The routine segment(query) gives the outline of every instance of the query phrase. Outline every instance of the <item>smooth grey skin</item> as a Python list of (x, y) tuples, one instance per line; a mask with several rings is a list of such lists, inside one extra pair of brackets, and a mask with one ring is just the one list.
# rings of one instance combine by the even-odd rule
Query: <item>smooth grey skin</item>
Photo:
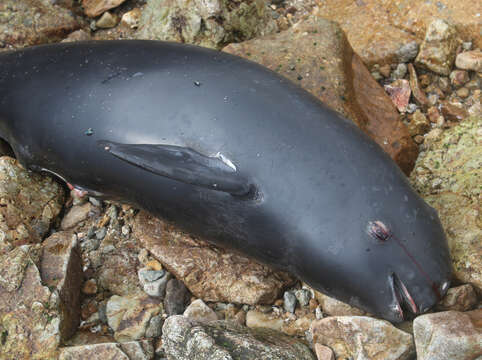
[(179, 225), (183, 229), (224, 247), (232, 248), (274, 267), (291, 272), (316, 289), (391, 321), (400, 321), (411, 311), (419, 314), (429, 309), (447, 291), (451, 274), (451, 264), (446, 239), (436, 212), (416, 194), (401, 171), (381, 149), (352, 123), (331, 110), (301, 88), (263, 67), (235, 56), (193, 46), (151, 41), (112, 41), (48, 45), (0, 54), (0, 136), (10, 144), (20, 162), (30, 169), (54, 173), (77, 187), (108, 198), (126, 201)]

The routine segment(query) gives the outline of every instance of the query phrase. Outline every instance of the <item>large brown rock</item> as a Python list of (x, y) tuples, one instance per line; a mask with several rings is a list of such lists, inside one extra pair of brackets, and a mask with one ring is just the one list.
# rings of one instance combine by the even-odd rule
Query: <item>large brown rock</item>
[(42, 176), (25, 170), (13, 158), (1, 157), (0, 162), (0, 252), (9, 250), (14, 246), (30, 243), (40, 243), (62, 208), (64, 191), (61, 186), (51, 178), (47, 176)]
[(413, 324), (414, 335), (417, 351), (417, 359), (422, 360), (455, 360), (478, 359), (482, 358), (482, 311), (481, 309), (464, 313), (453, 311), (422, 315), (416, 318)]
[(345, 0), (319, 2), (319, 16), (338, 22), (346, 33), (350, 42), (355, 50), (362, 58), (365, 63), (370, 66), (376, 63), (381, 64), (390, 64), (400, 60), (396, 53), (404, 45), (412, 41), (420, 43), (423, 39), (430, 23), (436, 18), (448, 21), (454, 24), (460, 37), (465, 41), (473, 41), (476, 47), (482, 47), (482, 38), (480, 34), (480, 15), (482, 11), (482, 5), (480, 1), (470, 2), (469, 6), (467, 2), (456, 0), (430, 1), (396, 0), (365, 0), (361, 1)]
[(415, 350), (412, 337), (410, 334), (396, 328), (387, 321), (380, 320), (368, 317), (358, 316), (335, 316), (312, 322), (311, 331), (313, 338), (313, 342), (328, 346), (334, 351), (337, 358), (347, 358), (381, 360), (394, 360), (411, 359)]
[(53, 359), (57, 357), (57, 348), (61, 342), (71, 336), (79, 324), (80, 302), (79, 297), (81, 282), (80, 258), (76, 249), (77, 244), (76, 238), (67, 233), (61, 233), (46, 240), (43, 248), (40, 244), (19, 246), (5, 255), (0, 255), (0, 332), (1, 338), (0, 359)]
[(2, 0), (0, 3), (0, 44), (19, 47), (59, 41), (67, 34), (81, 27), (80, 23), (72, 14), (72, 12), (48, 0)]
[(136, 217), (133, 228), (133, 233), (150, 252), (175, 276), (182, 281), (196, 297), (201, 298), (205, 301), (218, 301), (248, 304), (271, 303), (280, 295), (282, 289), (293, 281), (292, 277), (285, 273), (276, 272), (269, 268), (245, 257), (211, 245), (202, 240), (195, 239), (163, 221), (155, 218), (144, 212), (140, 212)]
[(411, 170), (418, 153), (417, 149), (391, 100), (380, 85), (375, 81), (359, 57), (355, 54), (342, 30), (336, 23), (316, 17), (312, 17), (283, 32), (265, 37), (227, 46), (223, 50), (259, 63), (277, 72), (300, 85), (331, 107), (352, 120), (378, 143), (398, 164), (408, 174)]

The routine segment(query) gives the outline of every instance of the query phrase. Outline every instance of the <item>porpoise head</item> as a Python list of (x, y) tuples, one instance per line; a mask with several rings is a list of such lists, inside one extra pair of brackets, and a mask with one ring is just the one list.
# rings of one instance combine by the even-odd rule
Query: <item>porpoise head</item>
[[(345, 207), (342, 217), (343, 221), (335, 221), (337, 229), (330, 232), (341, 234), (326, 247), (326, 242), (317, 242), (322, 249), (312, 247), (303, 249), (304, 267), (301, 272), (308, 283), (332, 296), (393, 322), (400, 322), (427, 311), (443, 298), (449, 287), (452, 274), (451, 260), (446, 237), (436, 210), (423, 201), (412, 188), (404, 174), (377, 181), (375, 177), (364, 183), (360, 178), (361, 188), (356, 193), (357, 201), (351, 202)], [(319, 252), (326, 253), (332, 254), (320, 261)]]

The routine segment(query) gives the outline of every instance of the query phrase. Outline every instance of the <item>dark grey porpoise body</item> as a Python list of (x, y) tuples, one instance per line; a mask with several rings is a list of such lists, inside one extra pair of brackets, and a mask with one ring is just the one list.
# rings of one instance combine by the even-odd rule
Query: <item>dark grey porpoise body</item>
[(416, 194), (401, 171), (377, 145), (349, 121), (329, 109), (304, 90), (261, 66), (234, 56), (193, 46), (149, 41), (114, 41), (49, 45), (0, 54), (0, 136), (10, 144), (20, 162), (30, 169), (54, 173), (76, 186), (108, 198), (126, 201), (177, 224), (184, 229), (224, 247), (232, 248), (274, 267), (291, 272), (318, 290), (392, 321), (401, 321), (405, 314), (426, 312), (446, 291), (452, 273), (445, 236), (436, 212)]

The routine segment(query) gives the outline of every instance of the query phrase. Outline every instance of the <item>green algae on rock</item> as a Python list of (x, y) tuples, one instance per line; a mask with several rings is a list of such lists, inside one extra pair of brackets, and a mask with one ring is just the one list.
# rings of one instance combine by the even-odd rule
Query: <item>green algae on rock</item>
[(414, 186), (427, 202), (437, 210), (447, 235), (455, 272), (456, 278), (464, 283), (470, 283), (482, 292), (482, 221), (480, 209), (482, 193), (482, 116), (473, 116), (466, 119), (456, 126), (431, 139), (426, 139), (424, 151), (420, 154), (414, 170), (411, 175), (411, 181)]

